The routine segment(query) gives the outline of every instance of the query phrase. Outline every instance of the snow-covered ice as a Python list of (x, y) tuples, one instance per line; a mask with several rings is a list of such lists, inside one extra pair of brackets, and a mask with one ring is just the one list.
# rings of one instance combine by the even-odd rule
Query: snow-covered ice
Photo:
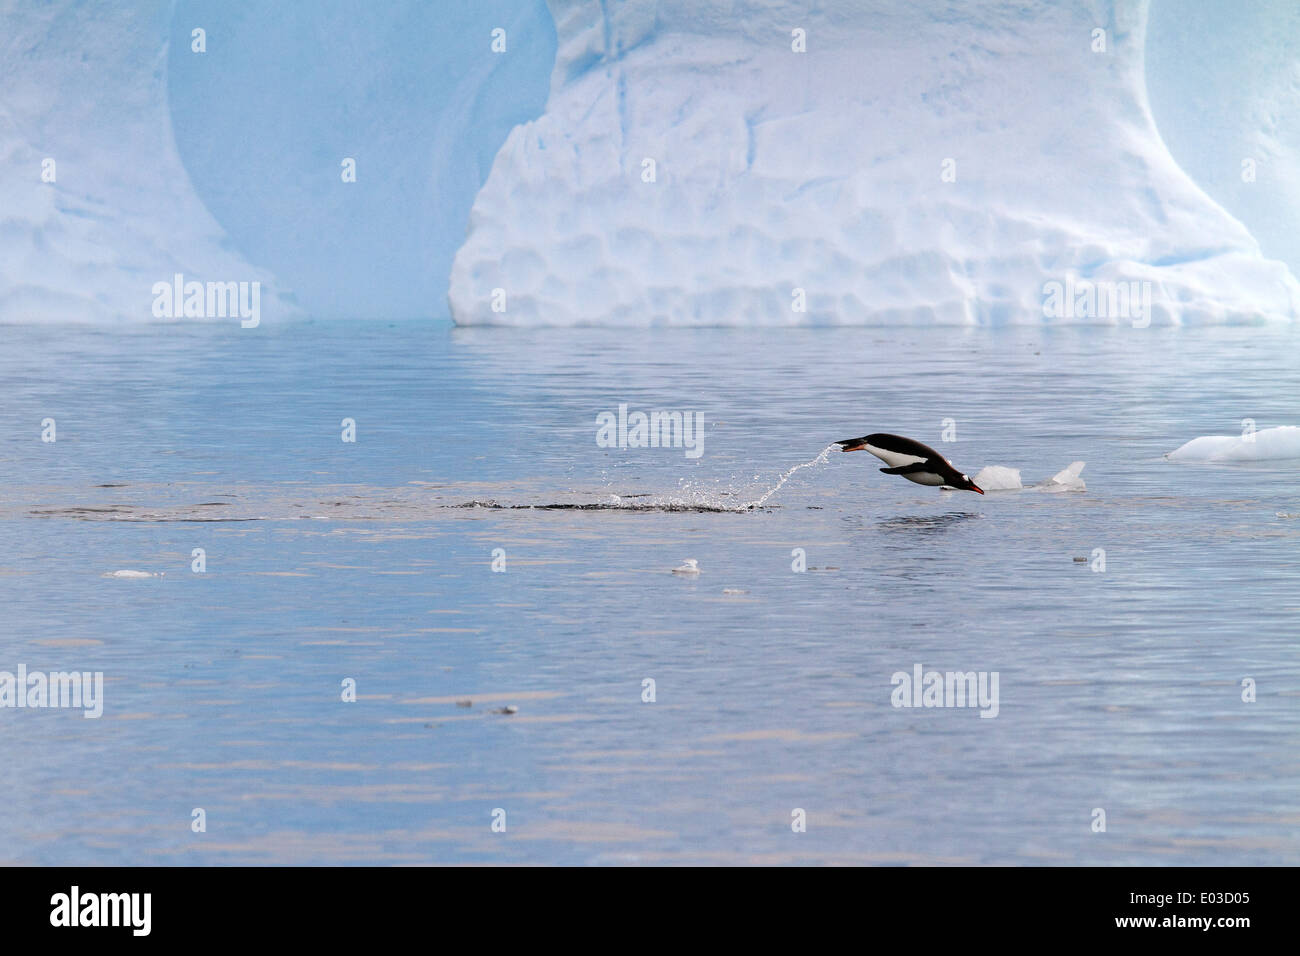
[(1300, 459), (1300, 426), (1278, 426), (1236, 436), (1204, 436), (1191, 440), (1165, 456), (1169, 461), (1184, 462), (1239, 462)]
[[(1284, 262), (1266, 259), (1247, 228), (1201, 190), (1165, 149), (1147, 104), (1143, 57), (1148, 6), (1144, 0), (1068, 4), (1037, 0), (1015, 5), (837, 0), (815, 6), (768, 0), (634, 0), (615, 6), (587, 0), (552, 0), (559, 46), (546, 113), (512, 131), (474, 205), (468, 236), (453, 265), (449, 303), (458, 324), (559, 325), (743, 325), (1073, 322), (1167, 325), (1293, 319), (1300, 307), (1300, 287)], [(1044, 316), (1048, 283), (1149, 283), (1150, 314)], [(1093, 29), (1105, 28), (1106, 52), (1093, 51)], [(795, 28), (805, 31), (807, 53), (793, 52)]]

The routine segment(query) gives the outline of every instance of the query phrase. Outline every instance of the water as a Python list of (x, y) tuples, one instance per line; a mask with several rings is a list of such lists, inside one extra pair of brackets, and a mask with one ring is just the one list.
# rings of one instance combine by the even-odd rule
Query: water
[[(123, 329), (0, 327), (0, 599), (0, 669), (104, 671), (104, 717), (87, 721), (78, 711), (1, 709), (0, 862), (55, 864), (514, 862), (592, 863), (929, 863), (1298, 864), (1300, 527), (1296, 462), (1176, 465), (1161, 457), (1192, 437), (1300, 422), (1296, 332), (1268, 329), (452, 330), (439, 324), (351, 322), (260, 328), (202, 324)], [(831, 442), (881, 429), (935, 444), (969, 475), (989, 464), (1018, 467), (1028, 487), (1083, 459), (1086, 493), (946, 493), (882, 475), (868, 454), (817, 453)], [(891, 675), (914, 668), (999, 673), (999, 712), (891, 707)], [(595, 418), (625, 402), (631, 410), (702, 411), (705, 450), (598, 448)], [(688, 556), (699, 560), (698, 578), (670, 574)], [(165, 573), (160, 578), (105, 578), (118, 569)], [(56, 419), (57, 442), (40, 442), (42, 419)], [(207, 573), (191, 572), (193, 548), (205, 549)], [(791, 832), (793, 809), (807, 812), (807, 833)], [(356, 420), (356, 443), (341, 442), (343, 418)], [(1242, 702), (1242, 679), (1256, 680), (1258, 700)], [(206, 833), (190, 831), (195, 807), (206, 811)], [(941, 443), (943, 419), (954, 419), (957, 442)], [(340, 701), (346, 678), (356, 680), (357, 703)], [(1092, 832), (1094, 807), (1106, 810), (1106, 833)]]

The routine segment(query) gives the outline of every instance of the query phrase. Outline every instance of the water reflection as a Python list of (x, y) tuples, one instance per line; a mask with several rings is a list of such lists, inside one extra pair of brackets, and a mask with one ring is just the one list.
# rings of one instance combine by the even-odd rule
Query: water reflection
[(936, 535), (947, 531), (966, 521), (983, 517), (979, 514), (964, 512), (950, 512), (938, 515), (901, 516), (877, 522), (876, 527), (882, 531), (900, 533), (926, 535)]

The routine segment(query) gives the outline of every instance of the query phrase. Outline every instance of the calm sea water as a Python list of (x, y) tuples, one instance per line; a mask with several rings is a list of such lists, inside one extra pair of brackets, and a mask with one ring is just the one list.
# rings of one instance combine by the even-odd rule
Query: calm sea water
[[(1161, 456), (1195, 436), (1300, 422), (1297, 332), (1269, 329), (455, 330), (440, 324), (358, 322), (257, 328), (201, 324), (114, 329), (0, 328), (0, 669), (103, 671), (104, 716), (90, 721), (74, 710), (0, 709), (0, 861), (48, 864), (415, 863), (927, 863), (1300, 864), (1300, 518), (1297, 462), (1175, 466)], [(742, 510), (832, 441), (883, 429), (934, 443), (970, 475), (988, 463), (1020, 468), (1028, 485), (1084, 459), (1086, 493), (945, 493), (879, 474), (875, 458), (837, 454), (797, 473), (759, 509)], [(1000, 709), (992, 720), (971, 708), (894, 708), (891, 676), (924, 670), (998, 672)], [(702, 413), (704, 450), (599, 448), (595, 417), (618, 408)], [(670, 574), (688, 556), (699, 561), (698, 578)], [(105, 577), (121, 569), (163, 574), (143, 579)], [(45, 418), (55, 419), (57, 442), (40, 441)], [(205, 550), (206, 572), (191, 571), (193, 549)], [(194, 809), (205, 811), (207, 832), (191, 831)], [(583, 510), (510, 506), (599, 505)], [(948, 418), (958, 441), (940, 442)]]

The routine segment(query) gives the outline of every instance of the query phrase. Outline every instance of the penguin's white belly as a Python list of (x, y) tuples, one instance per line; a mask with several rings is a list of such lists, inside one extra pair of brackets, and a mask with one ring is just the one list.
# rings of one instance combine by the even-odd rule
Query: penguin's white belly
[(865, 449), (891, 467), (899, 467), (923, 462), (928, 460), (924, 457), (897, 452), (866, 444)]
[(915, 483), (930, 486), (941, 486), (947, 484), (941, 475), (933, 472), (924, 471), (905, 473), (901, 476)]

